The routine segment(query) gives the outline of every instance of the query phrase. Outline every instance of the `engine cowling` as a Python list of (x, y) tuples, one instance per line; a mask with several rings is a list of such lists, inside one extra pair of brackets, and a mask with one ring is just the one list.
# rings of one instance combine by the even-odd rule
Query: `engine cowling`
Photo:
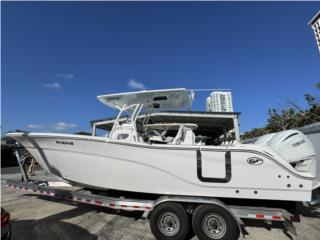
[(280, 155), (286, 160), (298, 171), (309, 172), (316, 176), (316, 165), (315, 150), (312, 144), (308, 138), (301, 132), (297, 130), (288, 130), (277, 133), (274, 133), (265, 135), (261, 137), (257, 140), (255, 144), (260, 145), (266, 145), (270, 147)]

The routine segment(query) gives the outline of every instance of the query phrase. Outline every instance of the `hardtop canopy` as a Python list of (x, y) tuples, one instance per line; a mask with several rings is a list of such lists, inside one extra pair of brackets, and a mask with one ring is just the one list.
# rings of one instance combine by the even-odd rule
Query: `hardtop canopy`
[(194, 95), (193, 91), (182, 88), (174, 89), (153, 90), (133, 92), (122, 93), (103, 95), (97, 96), (98, 100), (107, 106), (112, 108), (121, 110), (132, 105), (143, 104), (145, 108), (150, 109), (168, 110), (177, 109), (184, 107), (191, 107), (192, 105)]

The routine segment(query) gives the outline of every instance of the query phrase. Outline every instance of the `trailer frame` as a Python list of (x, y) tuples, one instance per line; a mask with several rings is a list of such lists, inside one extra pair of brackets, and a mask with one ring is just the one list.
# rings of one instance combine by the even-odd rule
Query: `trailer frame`
[[(236, 221), (239, 230), (244, 236), (247, 232), (244, 230), (245, 225), (242, 219), (252, 219), (266, 222), (267, 224), (271, 224), (272, 221), (277, 222), (282, 222), (285, 230), (297, 236), (296, 230), (291, 221), (296, 217), (285, 209), (277, 208), (270, 208), (250, 206), (227, 205), (217, 198), (192, 197), (186, 196), (162, 196), (155, 200), (126, 198), (121, 196), (117, 197), (104, 196), (86, 191), (59, 189), (59, 187), (50, 187), (50, 182), (42, 181), (32, 181), (26, 182), (14, 180), (6, 180), (6, 187), (22, 191), (28, 192), (35, 195), (45, 196), (54, 199), (72, 202), (79, 204), (83, 204), (109, 208), (117, 210), (134, 211), (143, 211), (143, 218), (149, 218), (150, 214), (154, 208), (164, 203), (172, 202), (198, 205), (203, 204), (211, 204), (219, 206), (223, 208), (231, 214)], [(187, 209), (186, 210), (189, 214), (193, 213), (194, 209)]]

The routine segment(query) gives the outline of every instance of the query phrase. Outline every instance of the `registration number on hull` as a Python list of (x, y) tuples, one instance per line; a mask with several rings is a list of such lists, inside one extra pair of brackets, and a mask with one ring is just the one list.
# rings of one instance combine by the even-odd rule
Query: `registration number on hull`
[(57, 144), (71, 145), (74, 145), (74, 142), (70, 141), (65, 141), (57, 140), (56, 143)]

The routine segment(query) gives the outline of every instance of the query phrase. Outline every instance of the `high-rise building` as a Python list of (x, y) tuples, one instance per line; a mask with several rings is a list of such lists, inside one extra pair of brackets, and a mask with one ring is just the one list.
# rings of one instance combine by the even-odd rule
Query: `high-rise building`
[(206, 100), (206, 111), (211, 112), (233, 112), (232, 96), (230, 91), (213, 91), (210, 95)]
[(311, 20), (309, 23), (309, 24), (312, 28), (314, 32), (317, 44), (319, 50), (320, 52), (320, 10)]

